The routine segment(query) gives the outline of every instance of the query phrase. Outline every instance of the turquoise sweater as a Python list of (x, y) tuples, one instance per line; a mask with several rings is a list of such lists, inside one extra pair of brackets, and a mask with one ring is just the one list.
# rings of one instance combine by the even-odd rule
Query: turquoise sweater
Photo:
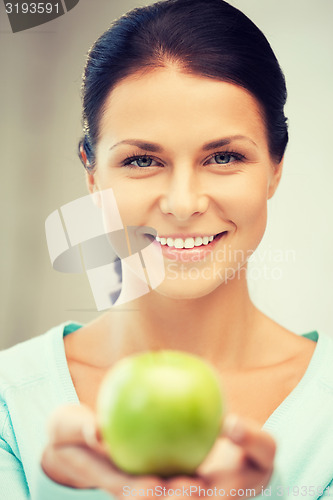
[[(78, 490), (62, 486), (50, 480), (43, 472), (39, 464), (42, 451), (46, 443), (46, 422), (51, 412), (61, 404), (80, 404), (66, 362), (63, 337), (78, 328), (77, 324), (70, 323), (57, 326), (43, 335), (21, 343), (0, 353), (0, 498), (6, 500), (26, 500), (30, 498), (37, 500), (84, 500), (110, 500), (111, 496), (100, 490)], [(278, 446), (274, 473), (265, 496), (276, 498), (300, 497), (312, 499), (333, 496), (333, 341), (328, 335), (312, 333), (307, 335), (318, 343), (305, 374), (297, 386), (266, 421), (263, 428), (275, 437)]]

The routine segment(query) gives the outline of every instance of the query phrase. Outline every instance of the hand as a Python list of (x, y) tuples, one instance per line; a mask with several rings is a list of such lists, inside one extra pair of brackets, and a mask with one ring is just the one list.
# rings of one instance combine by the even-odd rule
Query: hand
[[(257, 424), (243, 419), (238, 422), (243, 424), (243, 433), (239, 432), (240, 428), (227, 423), (222, 437), (218, 439), (211, 453), (199, 468), (195, 476), (179, 476), (166, 479), (155, 476), (133, 476), (119, 471), (111, 462), (98, 430), (96, 417), (92, 410), (84, 405), (67, 405), (57, 409), (51, 417), (48, 428), (49, 434), (49, 441), (44, 451), (41, 464), (44, 471), (51, 479), (61, 484), (75, 488), (98, 488), (120, 498), (124, 498), (124, 486), (128, 487), (127, 491), (140, 490), (147, 492), (147, 496), (140, 495), (140, 498), (149, 498), (149, 489), (153, 491), (155, 487), (164, 488), (166, 492), (180, 488), (191, 488), (191, 496), (199, 499), (199, 489), (222, 489), (228, 494), (231, 490), (255, 488), (259, 492), (262, 486), (266, 486), (272, 473), (275, 450), (275, 442), (269, 434), (261, 430)], [(179, 500), (179, 494), (174, 496)]]
[(162, 480), (155, 476), (143, 476), (137, 477), (120, 472), (112, 463), (104, 446), (99, 433), (95, 414), (90, 408), (84, 405), (67, 405), (59, 407), (52, 415), (48, 423), (48, 431), (49, 441), (42, 455), (41, 465), (44, 471), (52, 480), (65, 486), (81, 489), (88, 488), (99, 488), (115, 496), (123, 498), (123, 487), (127, 486), (131, 489), (142, 489), (146, 490), (162, 484)]
[[(271, 435), (261, 429), (257, 423), (249, 419), (241, 418), (235, 415), (228, 415), (220, 437), (216, 442), (211, 452), (198, 469), (194, 476), (178, 476), (163, 480), (159, 479), (157, 484), (165, 488), (164, 498), (175, 500), (189, 496), (193, 499), (212, 498), (221, 500), (222, 497), (231, 497), (237, 499), (254, 496), (261, 493), (261, 489), (267, 486), (272, 475), (276, 445)], [(146, 488), (144, 482), (141, 488)]]
[[(237, 496), (237, 490), (255, 490), (256, 494), (260, 493), (262, 488), (267, 486), (273, 471), (276, 444), (272, 436), (266, 432), (254, 421), (233, 415), (228, 415), (220, 437), (215, 444), (212, 451), (198, 470), (198, 477), (205, 485), (205, 489), (220, 489), (225, 491), (225, 496), (233, 496), (233, 498), (244, 497), (245, 493), (241, 492)], [(248, 496), (255, 496), (252, 491)], [(215, 498), (221, 498), (220, 494)]]

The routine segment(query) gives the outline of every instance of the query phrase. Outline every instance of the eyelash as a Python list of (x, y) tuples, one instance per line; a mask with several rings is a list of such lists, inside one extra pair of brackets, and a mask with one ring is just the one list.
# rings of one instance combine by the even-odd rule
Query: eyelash
[[(144, 170), (151, 167), (141, 167), (130, 164), (139, 159), (152, 160), (158, 163), (162, 163), (156, 160), (151, 156), (146, 153), (140, 155), (136, 154), (130, 155), (125, 158), (122, 162), (122, 166), (128, 168), (133, 169)], [(243, 155), (234, 151), (220, 151), (212, 154), (205, 161), (205, 165), (210, 160), (215, 157), (219, 155), (228, 155), (234, 157), (235, 159), (234, 161), (223, 164), (216, 163), (216, 165), (227, 165), (243, 161), (247, 158)]]
[[(157, 162), (157, 160), (154, 160), (154, 158), (146, 153), (139, 155), (135, 154), (127, 156), (122, 162), (122, 166), (129, 168), (139, 169), (143, 170), (146, 168), (144, 167), (139, 167), (135, 165), (131, 165), (131, 162), (135, 161), (139, 159), (150, 159)], [(148, 168), (150, 167), (145, 167)]]
[(230, 151), (226, 150), (224, 151), (216, 152), (209, 156), (210, 157), (206, 160), (205, 164), (211, 159), (217, 156), (222, 155), (220, 156), (227, 155), (231, 156), (235, 158), (235, 161), (224, 164), (220, 164), (216, 163), (216, 165), (229, 165), (229, 163), (234, 163), (243, 161), (246, 159), (244, 155), (241, 154), (234, 151)]

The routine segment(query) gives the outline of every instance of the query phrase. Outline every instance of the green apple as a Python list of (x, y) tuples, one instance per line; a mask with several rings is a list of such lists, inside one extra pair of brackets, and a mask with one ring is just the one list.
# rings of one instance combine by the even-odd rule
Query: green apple
[(124, 358), (116, 363), (109, 371), (102, 382), (97, 400), (97, 416), (103, 440), (106, 444), (111, 458), (117, 467), (130, 474), (156, 474), (164, 477), (179, 474), (193, 474), (208, 454), (220, 432), (224, 409), (218, 376), (213, 368), (199, 357), (183, 352), (171, 350), (161, 350), (141, 353)]

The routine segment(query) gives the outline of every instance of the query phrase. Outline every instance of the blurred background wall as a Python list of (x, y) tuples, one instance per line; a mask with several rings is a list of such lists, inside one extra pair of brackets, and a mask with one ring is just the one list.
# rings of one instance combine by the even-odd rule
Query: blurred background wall
[[(77, 142), (81, 135), (80, 81), (87, 50), (112, 20), (131, 8), (149, 3), (136, 0), (80, 0), (79, 4), (67, 14), (39, 27), (12, 34), (2, 1), (0, 5), (1, 173), (1, 256), (0, 349), (40, 334), (65, 319), (86, 323), (98, 315), (88, 281), (84, 274), (61, 274), (51, 268), (43, 227), (47, 216), (62, 205), (86, 194), (84, 171), (76, 155)], [(332, 0), (231, 0), (232, 4), (244, 11), (262, 30), (268, 38), (285, 72), (289, 94), (287, 112), (290, 122), (290, 141), (286, 155), (283, 178), (277, 193), (269, 203), (269, 222), (267, 231), (250, 268), (250, 292), (257, 306), (280, 323), (298, 333), (317, 328), (333, 336), (332, 292), (333, 276), (331, 261), (333, 252), (332, 217), (333, 156), (331, 151), (333, 131), (333, 33), (332, 29), (333, 5)]]

